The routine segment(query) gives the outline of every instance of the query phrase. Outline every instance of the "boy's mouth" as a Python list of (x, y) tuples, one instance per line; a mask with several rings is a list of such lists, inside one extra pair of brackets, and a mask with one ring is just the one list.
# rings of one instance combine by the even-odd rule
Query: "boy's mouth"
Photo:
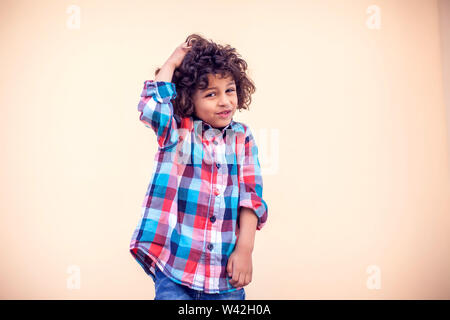
[(231, 113), (231, 112), (229, 109), (228, 111), (220, 112), (222, 113), (216, 113), (221, 117), (228, 117)]

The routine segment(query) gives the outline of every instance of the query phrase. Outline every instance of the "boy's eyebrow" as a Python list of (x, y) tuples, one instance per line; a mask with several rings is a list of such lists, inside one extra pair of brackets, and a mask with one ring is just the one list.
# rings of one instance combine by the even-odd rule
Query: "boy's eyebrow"
[[(212, 89), (217, 89), (217, 87), (209, 87), (205, 89), (201, 89), (200, 91), (203, 91), (201, 92)], [(231, 84), (235, 84), (235, 83), (234, 79), (233, 81), (230, 81), (227, 85), (227, 86)]]

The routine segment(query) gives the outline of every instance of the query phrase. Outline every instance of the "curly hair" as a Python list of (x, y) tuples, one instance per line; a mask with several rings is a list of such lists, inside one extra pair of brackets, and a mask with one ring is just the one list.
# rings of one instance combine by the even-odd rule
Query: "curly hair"
[[(249, 106), (251, 102), (251, 96), (256, 90), (255, 86), (246, 73), (247, 68), (247, 64), (234, 49), (229, 45), (223, 46), (207, 40), (199, 34), (190, 34), (186, 40), (187, 44), (192, 46), (185, 56), (180, 66), (174, 70), (172, 81), (175, 84), (177, 95), (173, 102), (174, 113), (181, 117), (188, 117), (194, 114), (194, 109), (193, 94), (199, 89), (204, 89), (208, 87), (208, 74), (219, 75), (222, 77), (231, 76), (235, 81), (238, 100), (237, 110), (245, 109), (249, 110)], [(161, 68), (157, 68), (154, 75), (157, 75)]]

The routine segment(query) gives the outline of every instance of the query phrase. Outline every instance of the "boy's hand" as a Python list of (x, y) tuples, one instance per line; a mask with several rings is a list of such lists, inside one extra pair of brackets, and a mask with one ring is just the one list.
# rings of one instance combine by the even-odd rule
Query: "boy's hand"
[(169, 58), (166, 63), (168, 63), (174, 66), (174, 68), (178, 68), (181, 64), (186, 54), (192, 47), (192, 45), (189, 45), (185, 42), (184, 42), (178, 46)]
[(232, 253), (229, 258), (227, 265), (227, 272), (229, 277), (232, 278), (229, 282), (235, 287), (239, 288), (247, 285), (251, 282), (252, 278), (252, 251), (236, 248)]

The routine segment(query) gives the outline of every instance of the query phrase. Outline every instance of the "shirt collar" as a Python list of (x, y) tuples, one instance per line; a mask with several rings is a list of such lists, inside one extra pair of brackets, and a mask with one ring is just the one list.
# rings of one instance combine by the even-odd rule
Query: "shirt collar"
[[(228, 125), (222, 128), (215, 128), (213, 127), (208, 123), (204, 121), (198, 117), (194, 114), (192, 114), (192, 116), (194, 123), (194, 129), (196, 129), (195, 124), (196, 122), (200, 121), (203, 135), (207, 132), (211, 134), (211, 133), (215, 133), (215, 136), (222, 135), (223, 139), (226, 134), (227, 129), (232, 129), (230, 130), (236, 131), (236, 123), (232, 118)], [(208, 140), (210, 140), (211, 136), (207, 135)], [(216, 133), (218, 129), (221, 133)], [(216, 130), (212, 130), (208, 131), (209, 129), (216, 129)], [(214, 141), (214, 137), (212, 137), (213, 139)]]

